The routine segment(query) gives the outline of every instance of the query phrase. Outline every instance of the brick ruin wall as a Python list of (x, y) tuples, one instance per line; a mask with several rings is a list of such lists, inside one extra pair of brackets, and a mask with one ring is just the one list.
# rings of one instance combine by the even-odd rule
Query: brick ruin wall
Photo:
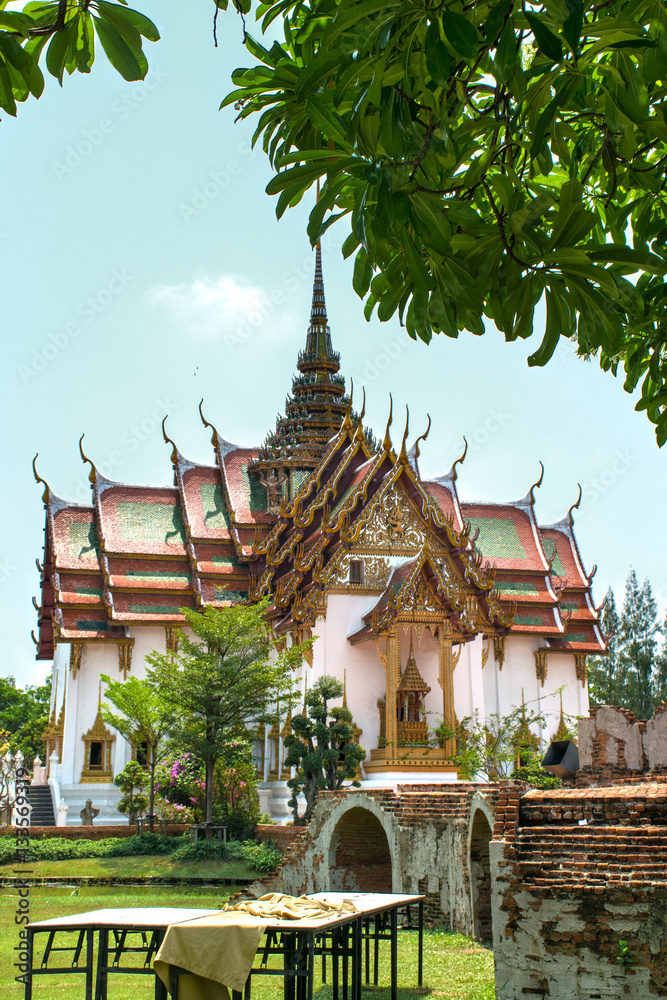
[(615, 1000), (626, 997), (641, 1000), (667, 995), (667, 712), (663, 707), (649, 722), (640, 722), (624, 710), (605, 707), (592, 711), (590, 719), (579, 720), (580, 769), (574, 787), (552, 790), (502, 788), (498, 801), (491, 855), (494, 947), (497, 995), (504, 1000), (543, 996), (556, 1000)]
[[(289, 849), (279, 873), (281, 890), (293, 894), (329, 890), (383, 891), (425, 895), (425, 920), (430, 924), (446, 925), (471, 935), (476, 921), (481, 930), (490, 926), (490, 879), (489, 844), (491, 833), (486, 817), (493, 822), (493, 812), (500, 785), (451, 783), (444, 785), (400, 786), (396, 789), (348, 790), (321, 793), (311, 822)], [(475, 831), (471, 880), (469, 843), (473, 816), (479, 817)]]
[(576, 782), (579, 787), (600, 784), (610, 784), (620, 780), (624, 783), (630, 780), (643, 781), (646, 774), (667, 776), (667, 704), (657, 709), (652, 718), (647, 721), (637, 720), (634, 714), (624, 709), (606, 706), (592, 708), (589, 718), (578, 720), (578, 741), (580, 768), (576, 776)]

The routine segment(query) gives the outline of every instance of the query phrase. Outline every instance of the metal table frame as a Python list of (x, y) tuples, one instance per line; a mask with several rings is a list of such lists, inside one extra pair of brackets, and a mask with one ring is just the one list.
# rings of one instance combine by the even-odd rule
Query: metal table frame
[[(155, 975), (151, 964), (169, 925), (180, 919), (184, 920), (220, 911), (179, 907), (162, 908), (162, 917), (158, 916), (161, 908), (141, 908), (96, 910), (26, 925), (28, 969), (24, 992), (24, 1000), (32, 1000), (33, 979), (40, 976), (64, 974), (85, 974), (85, 1000), (106, 1000), (109, 974)], [(54, 953), (73, 953), (69, 967), (49, 967), (49, 959)], [(35, 937), (39, 934), (48, 934), (39, 967), (34, 967)], [(76, 944), (56, 947), (54, 942), (57, 933), (78, 933)], [(144, 954), (142, 966), (123, 967), (120, 963), (123, 954)], [(167, 1000), (167, 990), (159, 977), (155, 976), (155, 1000)], [(141, 945), (127, 944), (128, 934), (142, 934)], [(95, 933), (98, 935), (97, 964), (93, 962)], [(81, 965), (81, 955), (85, 953), (85, 964)]]
[[(244, 999), (249, 1000), (253, 975), (283, 976), (285, 1000), (312, 1000), (315, 962), (317, 956), (321, 957), (325, 983), (327, 958), (331, 959), (334, 1000), (338, 1000), (341, 984), (343, 1000), (361, 1000), (364, 958), (365, 950), (365, 982), (370, 983), (370, 947), (373, 942), (373, 982), (377, 987), (379, 975), (379, 941), (390, 940), (391, 1000), (397, 1000), (398, 910), (407, 908), (409, 928), (418, 931), (418, 987), (423, 982), (423, 896), (391, 894), (325, 892), (312, 895), (316, 898), (352, 900), (359, 911), (322, 921), (300, 921), (280, 920), (266, 926), (266, 942), (257, 951), (261, 957), (259, 967), (252, 969), (244, 988)], [(79, 973), (85, 976), (85, 1000), (106, 1000), (109, 974), (156, 975), (151, 965), (170, 924), (219, 913), (219, 909), (161, 908), (141, 908), (97, 910), (27, 925), (28, 970), (24, 998), (32, 1000), (32, 983), (35, 976)], [(49, 934), (39, 968), (34, 968), (35, 934)], [(69, 967), (48, 967), (50, 955), (61, 952), (73, 954)], [(76, 943), (56, 948), (54, 941), (59, 932), (78, 933)], [(172, 968), (171, 997), (178, 998), (178, 978), (192, 971)], [(144, 955), (142, 966), (121, 966), (121, 957), (126, 954)], [(167, 987), (155, 975), (155, 1000), (167, 1000)], [(282, 968), (268, 969), (269, 956), (282, 956)], [(413, 929), (409, 908), (418, 905), (418, 925)], [(127, 943), (128, 935), (142, 934), (141, 944)], [(98, 937), (97, 963), (93, 962), (95, 933)], [(233, 992), (233, 1000), (242, 1000), (240, 993)]]

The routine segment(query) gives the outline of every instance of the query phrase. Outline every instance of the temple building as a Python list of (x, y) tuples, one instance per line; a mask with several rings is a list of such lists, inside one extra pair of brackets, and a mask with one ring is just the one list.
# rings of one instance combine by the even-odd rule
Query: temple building
[[(421, 477), (418, 458), (428, 431), (410, 445), (408, 422), (396, 432), (391, 411), (381, 443), (364, 424), (364, 409), (354, 412), (328, 326), (318, 247), (310, 325), (284, 412), (261, 447), (238, 447), (225, 440), (199, 409), (214, 450), (210, 466), (185, 459), (162, 426), (171, 452), (174, 486), (150, 487), (109, 481), (79, 447), (90, 468), (91, 504), (74, 503), (57, 496), (42, 479), (46, 518), (36, 659), (53, 661), (52, 716), (46, 734), (49, 771), (62, 822), (75, 823), (87, 797), (102, 810), (98, 822), (118, 822), (114, 777), (136, 750), (101, 720), (102, 675), (144, 677), (146, 653), (176, 649), (183, 608), (220, 607), (268, 596), (275, 639), (289, 643), (317, 636), (299, 679), (304, 692), (324, 673), (344, 679), (346, 703), (353, 713), (357, 737), (368, 753), (361, 773), (365, 787), (456, 780), (451, 741), (436, 745), (434, 729), (474, 715), (507, 714), (525, 701), (549, 717), (548, 741), (566, 716), (588, 715), (586, 657), (605, 651), (605, 641), (573, 530), (573, 506), (559, 523), (541, 527), (535, 514), (535, 484), (523, 498), (513, 503), (465, 502), (458, 494), (458, 458), (448, 473), (430, 482)], [(288, 729), (284, 722), (255, 734), (261, 805), (280, 823), (290, 819), (283, 741)]]

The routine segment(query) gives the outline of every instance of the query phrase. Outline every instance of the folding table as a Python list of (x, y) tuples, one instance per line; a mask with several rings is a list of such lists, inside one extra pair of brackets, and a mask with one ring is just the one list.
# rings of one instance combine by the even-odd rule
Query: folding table
[[(144, 907), (103, 909), (30, 923), (26, 927), (27, 935), (28, 969), (24, 996), (26, 1000), (32, 1000), (32, 978), (39, 976), (65, 974), (80, 974), (85, 977), (85, 1000), (93, 1000), (93, 986), (95, 1000), (106, 1000), (108, 975), (118, 973), (154, 975), (151, 963), (160, 945), (168, 926), (180, 921), (219, 912), (215, 910), (181, 907)], [(143, 965), (129, 968), (120, 967), (120, 957), (127, 953), (143, 954)], [(47, 934), (47, 941), (38, 967), (34, 967), (35, 935)], [(57, 932), (77, 932), (77, 939), (74, 945), (57, 946), (55, 940)], [(49, 967), (50, 956), (67, 952), (71, 955), (69, 967)], [(167, 1000), (167, 990), (156, 976), (155, 1000)], [(127, 944), (128, 934), (141, 933), (141, 945)], [(93, 960), (93, 947), (95, 934), (98, 934), (98, 956), (95, 970)]]

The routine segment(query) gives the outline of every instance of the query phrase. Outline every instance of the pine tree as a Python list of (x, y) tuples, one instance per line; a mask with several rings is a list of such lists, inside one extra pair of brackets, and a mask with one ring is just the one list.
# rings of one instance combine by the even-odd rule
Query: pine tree
[(624, 604), (621, 619), (621, 648), (620, 659), (625, 677), (625, 704), (639, 719), (647, 719), (652, 715), (654, 706), (654, 672), (657, 668), (658, 640), (659, 627), (657, 619), (657, 607), (647, 578), (640, 588), (635, 571), (631, 570), (627, 580)]
[(620, 620), (616, 606), (613, 590), (609, 587), (606, 596), (601, 618), (601, 630), (607, 638), (607, 656), (591, 658), (588, 667), (589, 696), (592, 705), (621, 705), (623, 701), (623, 684), (622, 665), (620, 661)]
[(173, 739), (205, 765), (205, 821), (212, 821), (214, 771), (217, 762), (225, 756), (230, 742), (244, 738), (261, 722), (272, 722), (277, 718), (274, 707), (278, 698), (292, 698), (292, 670), (300, 665), (305, 650), (312, 641), (289, 647), (274, 655), (271, 635), (265, 615), (268, 600), (251, 606), (240, 604), (221, 609), (208, 608), (202, 613), (185, 608), (186, 626), (192, 634), (180, 633), (178, 654), (151, 653), (145, 658), (150, 666), (148, 676), (164, 700), (174, 708), (177, 718)]
[(661, 630), (663, 641), (663, 646), (661, 651), (657, 658), (654, 673), (654, 684), (653, 689), (654, 703), (656, 707), (667, 702), (667, 611)]

